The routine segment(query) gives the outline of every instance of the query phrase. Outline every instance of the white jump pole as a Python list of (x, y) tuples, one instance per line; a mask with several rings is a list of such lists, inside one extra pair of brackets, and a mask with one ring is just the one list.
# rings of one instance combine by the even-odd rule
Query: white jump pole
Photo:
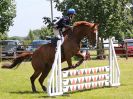
[[(57, 49), (55, 54), (55, 58), (52, 68), (50, 79), (48, 81), (48, 95), (51, 96), (61, 95), (65, 92), (63, 88), (65, 87), (61, 84), (64, 83), (63, 81), (61, 67), (61, 45), (63, 41), (59, 40), (57, 43)], [(106, 81), (110, 83), (106, 85), (109, 86), (119, 86), (120, 84), (120, 71), (117, 60), (113, 44), (112, 38), (109, 38), (109, 65), (107, 67), (109, 70), (109, 80)], [(102, 68), (102, 71), (104, 67), (105, 68), (103, 65), (102, 67), (97, 67), (97, 71), (98, 69), (99, 68), (100, 71)], [(76, 72), (80, 70), (70, 70), (75, 72), (72, 73), (76, 74), (74, 73), (78, 73)], [(104, 81), (102, 81), (102, 84), (104, 87)], [(93, 69), (89, 69), (90, 72)], [(81, 87), (84, 84), (80, 84)], [(85, 86), (88, 84), (84, 83)], [(85, 70), (87, 69), (83, 70), (81, 71), (87, 71)], [(99, 82), (97, 83), (101, 83), (101, 81)], [(70, 72), (68, 71), (67, 71), (65, 72)], [(98, 74), (97, 78), (99, 76)], [(96, 82), (93, 83), (96, 84)], [(75, 84), (74, 86), (76, 86)], [(88, 72), (88, 69), (87, 70)]]

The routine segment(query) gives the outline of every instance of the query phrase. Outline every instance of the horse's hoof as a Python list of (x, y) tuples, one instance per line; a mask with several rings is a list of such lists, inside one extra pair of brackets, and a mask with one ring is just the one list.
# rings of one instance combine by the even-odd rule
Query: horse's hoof
[(44, 85), (42, 88), (45, 93), (47, 90), (47, 89)]
[(69, 67), (73, 69), (77, 67), (75, 66), (71, 66), (72, 67)]
[(33, 92), (34, 93), (38, 93), (35, 89)]

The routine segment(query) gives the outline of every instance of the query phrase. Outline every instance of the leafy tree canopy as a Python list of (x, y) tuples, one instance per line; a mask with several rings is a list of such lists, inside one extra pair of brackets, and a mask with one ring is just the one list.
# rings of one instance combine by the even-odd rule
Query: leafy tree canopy
[(47, 36), (51, 36), (52, 34), (51, 29), (44, 27), (40, 28), (42, 29), (30, 30), (28, 35), (27, 38), (28, 39), (32, 41), (32, 40), (37, 39), (46, 39)]
[(7, 35), (6, 34), (9, 29), (9, 27), (13, 25), (13, 18), (17, 17), (16, 16), (16, 8), (15, 1), (13, 0), (0, 0), (0, 39), (5, 39), (5, 38)]

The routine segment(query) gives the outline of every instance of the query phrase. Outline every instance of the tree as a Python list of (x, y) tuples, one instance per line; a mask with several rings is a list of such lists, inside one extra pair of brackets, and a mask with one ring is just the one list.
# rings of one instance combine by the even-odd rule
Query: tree
[(13, 0), (0, 0), (0, 36), (1, 34), (0, 39), (4, 39), (7, 35), (6, 34), (9, 29), (9, 27), (13, 25), (13, 20), (16, 16), (16, 8), (15, 1)]
[(0, 40), (8, 39), (7, 38), (7, 33), (3, 33), (3, 35), (0, 31)]
[(34, 40), (35, 36), (32, 30), (30, 30), (28, 36), (28, 37), (32, 42)]
[(27, 39), (33, 41), (31, 40), (38, 39), (46, 39), (47, 36), (52, 36), (52, 34), (51, 29), (44, 27), (40, 28), (42, 29), (30, 30), (27, 38)]
[(133, 38), (133, 27), (132, 27), (133, 23), (133, 0), (130, 0), (130, 2), (126, 4), (126, 11), (130, 11), (131, 15), (128, 15), (127, 17), (129, 21), (129, 25), (130, 24), (132, 28), (131, 28), (128, 29), (127, 32), (128, 30), (127, 37)]
[(49, 36), (52, 36), (53, 34), (51, 30), (52, 29), (46, 28), (41, 28), (39, 35), (40, 33), (40, 39), (46, 39), (48, 35)]

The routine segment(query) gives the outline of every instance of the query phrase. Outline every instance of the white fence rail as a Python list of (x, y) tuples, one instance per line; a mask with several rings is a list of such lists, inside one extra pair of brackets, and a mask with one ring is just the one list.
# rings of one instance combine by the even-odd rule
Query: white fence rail
[[(58, 41), (57, 46), (57, 51), (55, 55), (55, 60), (52, 67), (52, 72), (49, 80), (48, 81), (48, 95), (51, 96), (61, 95), (66, 92), (71, 91), (78, 89), (80, 89), (78, 90), (84, 89), (82, 90), (92, 88), (96, 86), (100, 86), (100, 83), (102, 87), (105, 86), (119, 86), (120, 84), (120, 71), (117, 60), (113, 44), (112, 39), (111, 37), (109, 40), (109, 62), (108, 66), (97, 67), (93, 69), (89, 69), (73, 70), (67, 71), (62, 73), (61, 68), (61, 44), (60, 42), (62, 41)], [(107, 69), (108, 73), (106, 74), (101, 75), (101, 73), (98, 77), (98, 75), (93, 76), (93, 77), (91, 76), (75, 78), (67, 79), (63, 79), (63, 77), (73, 74), (71, 75), (76, 75), (79, 73), (76, 71), (81, 71), (83, 75), (83, 70), (84, 72), (84, 73), (90, 70), (92, 72), (98, 72), (96, 71), (101, 70), (103, 69), (101, 68), (106, 68), (104, 69), (103, 70)], [(80, 79), (85, 80), (90, 78), (91, 79), (97, 79), (103, 76), (109, 79), (103, 79), (103, 81), (96, 81), (89, 83), (83, 83), (85, 82), (75, 85), (71, 85), (67, 86), (69, 80), (69, 82), (76, 80), (75, 79), (79, 81)], [(89, 87), (90, 86), (92, 87)]]

